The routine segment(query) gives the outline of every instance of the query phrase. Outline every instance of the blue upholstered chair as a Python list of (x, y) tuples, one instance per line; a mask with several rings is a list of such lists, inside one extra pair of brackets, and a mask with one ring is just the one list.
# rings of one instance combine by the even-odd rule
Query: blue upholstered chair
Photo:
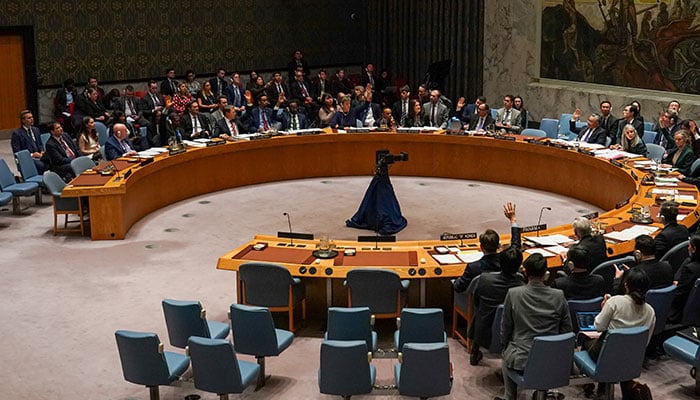
[(605, 261), (594, 267), (591, 273), (599, 275), (603, 277), (605, 281), (605, 293), (612, 293), (615, 276), (615, 269), (614, 265), (617, 265), (634, 262), (635, 260), (633, 256), (626, 256)]
[(302, 311), (302, 320), (306, 319), (305, 283), (301, 279), (292, 277), (289, 271), (285, 268), (276, 264), (256, 262), (249, 262), (241, 265), (238, 272), (241, 284), (240, 300), (242, 304), (259, 306), (268, 308), (270, 312), (288, 312), (289, 331), (294, 332), (294, 311), (300, 304)]
[(491, 343), (489, 348), (489, 352), (494, 354), (498, 354), (500, 355), (503, 349), (501, 329), (501, 325), (504, 311), (504, 305), (500, 304), (496, 309), (491, 329), (492, 336)]
[(100, 146), (104, 146), (106, 142), (109, 137), (108, 129), (106, 125), (100, 121), (95, 121), (95, 129), (97, 130), (98, 136), (98, 140), (100, 144)]
[(543, 130), (539, 129), (527, 128), (529, 129), (524, 129), (519, 133), (524, 136), (543, 137), (547, 137), (547, 133)]
[(34, 195), (39, 191), (39, 185), (35, 182), (30, 182), (16, 183), (14, 176), (4, 159), (0, 159), (0, 187), (1, 191), (10, 193), (12, 194), (13, 208), (13, 214), (21, 214), (21, 209), (19, 199), (20, 197)]
[(324, 340), (321, 345), (320, 358), (320, 367), (318, 371), (318, 381), (320, 392), (324, 394), (339, 395), (348, 400), (352, 395), (371, 393), (376, 377), (376, 368), (371, 363), (371, 353), (368, 349), (366, 341), (360, 340), (341, 341), (337, 340)]
[[(28, 150), (21, 150), (21, 151), (14, 153), (18, 170), (20, 173), (24, 182), (34, 182), (38, 184), (42, 187), (46, 187), (43, 180), (43, 176), (39, 174), (35, 164)], [(41, 205), (41, 191), (36, 191), (36, 203)]]
[[(548, 138), (557, 139), (559, 134), (558, 127), (559, 121), (555, 119), (546, 118), (542, 118), (540, 125), (540, 129), (546, 132)], [(567, 126), (567, 132), (568, 130), (568, 124)]]
[(251, 362), (238, 360), (232, 344), (226, 340), (193, 336), (188, 339), (187, 352), (191, 360), (194, 384), (197, 389), (218, 394), (221, 400), (228, 400), (228, 395), (234, 393), (241, 393), (256, 380), (260, 372), (260, 365)]
[(573, 115), (570, 113), (561, 113), (559, 119), (557, 122), (558, 124), (558, 133), (562, 136), (568, 136), (570, 132), (569, 126), (569, 122), (571, 121)]
[(405, 294), (409, 285), (409, 280), (401, 280), (398, 274), (391, 270), (371, 268), (359, 268), (348, 271), (345, 283), (348, 291), (348, 305), (351, 307), (369, 307), (375, 318), (395, 318), (400, 316), (401, 310), (405, 304)]
[(579, 312), (599, 312), (601, 309), (601, 304), (604, 297), (596, 297), (596, 298), (581, 300), (569, 300), (568, 305), (572, 322), (573, 330), (574, 333), (578, 333), (580, 329), (576, 315)]
[(230, 329), (228, 323), (213, 321), (207, 321), (206, 316), (206, 312), (198, 301), (184, 301), (178, 300), (166, 299), (162, 301), (162, 305), (170, 342), (172, 346), (184, 349), (187, 345), (189, 338), (193, 336), (208, 338), (223, 339), (227, 337)]
[(11, 202), (13, 198), (13, 197), (12, 193), (6, 192), (0, 192), (0, 206), (3, 206)]
[[(663, 343), (664, 351), (671, 357), (679, 360), (691, 365), (690, 375), (695, 379), (695, 393), (700, 395), (700, 376), (696, 373), (700, 365), (700, 346), (697, 341), (693, 341), (677, 335), (670, 338)], [(684, 308), (682, 324), (697, 328), (700, 324), (700, 277), (695, 282)]]
[[(66, 184), (59, 175), (52, 171), (48, 171), (44, 173), (44, 181), (52, 197), (54, 218), (53, 231), (54, 236), (58, 232), (67, 232), (80, 231), (81, 235), (84, 235), (85, 227), (85, 217), (88, 211), (87, 205), (79, 198), (62, 198), (61, 195)], [(63, 228), (59, 228), (57, 223), (58, 215), (64, 215), (64, 221)], [(79, 223), (79, 228), (68, 228), (68, 223)], [(77, 215), (79, 220), (69, 220), (68, 215)]]
[[(469, 324), (474, 313), (473, 298), (473, 294), (481, 275), (478, 275), (471, 280), (469, 287), (463, 292), (453, 292), (454, 299), (453, 300), (452, 337), (456, 339), (466, 346), (468, 345), (467, 337), (463, 336), (459, 331), (459, 319), (464, 319)], [(455, 280), (451, 280), (453, 285)]]
[(261, 368), (255, 390), (265, 385), (265, 357), (277, 356), (292, 344), (294, 336), (292, 332), (275, 328), (271, 313), (267, 308), (240, 304), (231, 304), (230, 311), (231, 327), (235, 352), (255, 356)]
[(377, 351), (377, 334), (372, 328), (374, 323), (374, 319), (368, 307), (354, 307), (350, 308), (328, 307), (327, 326), (327, 331), (323, 338), (327, 340), (365, 340), (367, 344), (367, 348), (373, 351)]
[(532, 399), (545, 400), (547, 391), (551, 389), (568, 386), (575, 345), (575, 336), (573, 332), (556, 335), (535, 337), (523, 372), (508, 369), (508, 375), (520, 388), (536, 390)]
[(681, 265), (686, 258), (689, 257), (688, 246), (689, 241), (686, 240), (682, 242), (675, 245), (670, 249), (661, 257), (660, 261), (665, 261), (669, 263), (673, 269), (674, 273), (678, 271)]
[(394, 367), (394, 375), (396, 384), (400, 394), (404, 396), (411, 396), (423, 399), (447, 395), (451, 392), (452, 379), (448, 345), (442, 341), (437, 343), (406, 343), (399, 355), (399, 362)]
[(125, 380), (132, 383), (147, 386), (150, 391), (150, 400), (159, 400), (159, 385), (168, 385), (177, 380), (187, 369), (189, 365), (189, 357), (181, 354), (163, 351), (163, 346), (155, 333), (138, 332), (122, 330), (117, 330), (115, 334), (119, 355)]
[(649, 144), (646, 144), (647, 150), (647, 157), (652, 160), (657, 161), (655, 162), (660, 163), (662, 159), (665, 152), (665, 148), (662, 146), (651, 143), (647, 143)]
[(95, 167), (95, 163), (90, 156), (81, 156), (75, 158), (70, 162), (71, 168), (76, 176), (80, 175), (85, 171)]
[(654, 127), (654, 124), (652, 122), (646, 121), (644, 123), (644, 130), (653, 131)]
[(653, 334), (656, 335), (664, 331), (667, 319), (671, 310), (672, 302), (675, 295), (676, 285), (671, 285), (667, 287), (658, 289), (647, 290), (646, 301), (654, 310), (656, 318), (654, 331)]
[(44, 149), (46, 148), (46, 144), (51, 135), (50, 133), (41, 133), (40, 138), (41, 141)]
[(432, 343), (437, 342), (446, 343), (447, 339), (444, 327), (444, 320), (442, 308), (404, 308), (401, 312), (401, 317), (397, 319), (397, 329), (394, 334), (394, 341), (397, 351), (401, 351), (406, 343)]
[(642, 139), (645, 144), (653, 144), (657, 134), (655, 131), (647, 130), (645, 130)]
[(574, 353), (574, 362), (580, 369), (584, 373), (594, 381), (605, 384), (605, 397), (610, 400), (613, 398), (613, 385), (618, 382), (631, 380), (638, 377), (641, 373), (649, 331), (647, 327), (633, 327), (609, 330), (604, 340), (598, 359), (594, 361), (586, 350)]
[(694, 175), (698, 168), (700, 168), (700, 159), (696, 159), (691, 165), (690, 172), (689, 176), (694, 176)]

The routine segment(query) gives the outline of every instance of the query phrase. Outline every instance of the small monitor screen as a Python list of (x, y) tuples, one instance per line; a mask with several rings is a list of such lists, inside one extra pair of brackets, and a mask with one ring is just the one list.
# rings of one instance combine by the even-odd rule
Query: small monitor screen
[(594, 324), (595, 319), (599, 312), (577, 312), (576, 315), (580, 331), (596, 331)]

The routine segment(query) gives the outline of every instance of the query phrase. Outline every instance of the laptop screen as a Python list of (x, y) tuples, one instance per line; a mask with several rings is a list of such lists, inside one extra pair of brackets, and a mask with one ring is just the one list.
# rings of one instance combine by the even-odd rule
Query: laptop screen
[(577, 312), (576, 314), (578, 326), (580, 331), (596, 331), (594, 324), (595, 319), (599, 312), (595, 311), (593, 312)]

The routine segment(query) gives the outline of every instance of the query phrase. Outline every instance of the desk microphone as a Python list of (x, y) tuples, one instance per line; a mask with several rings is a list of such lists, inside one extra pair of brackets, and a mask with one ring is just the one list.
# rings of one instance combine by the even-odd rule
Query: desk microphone
[[(460, 243), (459, 247), (464, 247), (463, 240), (461, 236), (459, 237)], [(447, 235), (456, 236), (458, 236), (454, 234), (449, 232), (444, 231), (446, 232), (443, 232), (443, 235)]]
[(541, 220), (543, 212), (545, 209), (549, 211), (551, 211), (551, 207), (548, 207), (546, 206), (541, 208), (537, 224), (538, 227), (536, 236), (539, 237), (540, 230), (539, 227)]
[(114, 160), (110, 160), (110, 165), (111, 163), (112, 167), (116, 173), (117, 176), (116, 177), (114, 181), (117, 182), (119, 182), (121, 179), (121, 175), (120, 177), (119, 171), (113, 161)]
[(290, 236), (290, 246), (293, 246), (293, 232), (291, 223), (290, 214), (286, 212), (283, 212), (283, 215), (287, 217), (289, 230)]

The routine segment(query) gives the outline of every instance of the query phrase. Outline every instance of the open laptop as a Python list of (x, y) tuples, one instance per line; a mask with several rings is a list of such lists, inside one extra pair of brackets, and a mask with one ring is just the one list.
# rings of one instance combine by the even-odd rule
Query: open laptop
[(590, 312), (590, 311), (580, 311), (576, 313), (576, 317), (580, 332), (581, 331), (587, 332), (596, 330), (594, 324), (595, 319), (599, 312), (597, 311)]

